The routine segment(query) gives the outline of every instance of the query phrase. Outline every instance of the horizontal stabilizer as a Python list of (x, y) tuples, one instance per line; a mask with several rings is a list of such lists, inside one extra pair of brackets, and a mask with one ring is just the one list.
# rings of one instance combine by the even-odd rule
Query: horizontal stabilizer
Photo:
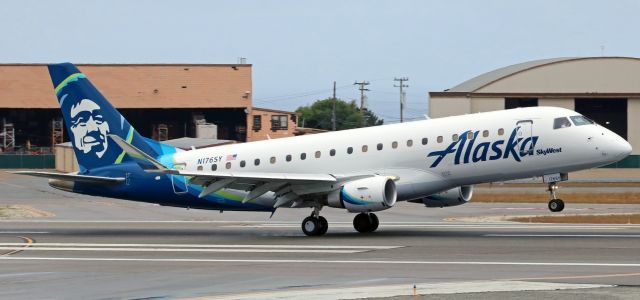
[(108, 136), (124, 151), (130, 156), (146, 161), (153, 165), (154, 167), (160, 171), (169, 171), (169, 169), (167, 168), (154, 158), (132, 145), (128, 143), (120, 137), (116, 135), (109, 134)]
[(14, 174), (25, 175), (61, 180), (72, 181), (87, 182), (92, 183), (115, 184), (120, 183), (125, 181), (125, 177), (111, 177), (93, 176), (73, 174), (58, 173), (50, 172), (28, 171), (15, 171), (10, 173)]

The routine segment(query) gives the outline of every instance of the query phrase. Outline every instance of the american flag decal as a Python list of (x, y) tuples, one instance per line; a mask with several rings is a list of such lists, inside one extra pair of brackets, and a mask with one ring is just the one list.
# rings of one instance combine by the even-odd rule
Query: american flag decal
[(234, 155), (227, 155), (226, 159), (227, 161), (231, 161), (236, 160), (237, 154), (232, 154)]

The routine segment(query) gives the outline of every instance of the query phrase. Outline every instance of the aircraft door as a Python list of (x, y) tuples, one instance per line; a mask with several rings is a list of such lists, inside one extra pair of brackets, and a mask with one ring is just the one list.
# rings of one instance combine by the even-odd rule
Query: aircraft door
[(533, 155), (534, 151), (535, 144), (533, 140), (533, 120), (521, 120), (516, 123), (517, 134), (519, 149), (520, 156)]

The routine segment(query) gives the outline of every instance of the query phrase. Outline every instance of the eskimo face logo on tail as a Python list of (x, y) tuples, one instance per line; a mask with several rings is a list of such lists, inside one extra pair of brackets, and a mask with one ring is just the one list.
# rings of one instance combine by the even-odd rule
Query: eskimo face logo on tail
[(533, 150), (538, 140), (539, 136), (532, 136), (524, 138), (518, 138), (518, 128), (514, 128), (508, 140), (504, 140), (486, 141), (482, 142), (476, 141), (479, 131), (475, 131), (472, 138), (468, 140), (467, 135), (470, 131), (462, 133), (457, 141), (452, 142), (447, 148), (443, 150), (430, 152), (427, 157), (436, 157), (430, 167), (431, 168), (437, 167), (444, 158), (450, 154), (455, 153), (453, 161), (454, 165), (473, 163), (503, 159), (507, 159), (511, 157), (516, 161), (521, 162), (522, 157), (534, 155)]
[(70, 110), (70, 115), (71, 121), (70, 128), (73, 134), (74, 146), (85, 154), (94, 153), (99, 159), (103, 156), (108, 147), (107, 135), (110, 131), (109, 124), (105, 121), (103, 116), (100, 111), (100, 106), (90, 99), (83, 99), (72, 106)]

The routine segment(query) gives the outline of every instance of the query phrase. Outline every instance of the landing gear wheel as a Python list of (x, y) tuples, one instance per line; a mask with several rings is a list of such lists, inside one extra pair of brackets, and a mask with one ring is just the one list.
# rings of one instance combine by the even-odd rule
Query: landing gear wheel
[(321, 225), (321, 229), (318, 234), (318, 235), (322, 235), (326, 234), (326, 233), (328, 229), (328, 222), (325, 217), (319, 216), (318, 219)]
[(379, 221), (376, 215), (372, 213), (367, 214), (365, 213), (360, 213), (354, 218), (353, 223), (354, 228), (359, 232), (363, 233), (367, 233), (375, 231), (378, 227)]
[(321, 234), (319, 234), (322, 230), (322, 225), (320, 219), (312, 216), (309, 216), (304, 219), (302, 223), (302, 231), (308, 236), (316, 236)]
[(553, 212), (559, 212), (563, 210), (565, 205), (564, 204), (563, 200), (559, 199), (551, 199), (553, 200), (549, 201), (548, 206), (549, 210)]

